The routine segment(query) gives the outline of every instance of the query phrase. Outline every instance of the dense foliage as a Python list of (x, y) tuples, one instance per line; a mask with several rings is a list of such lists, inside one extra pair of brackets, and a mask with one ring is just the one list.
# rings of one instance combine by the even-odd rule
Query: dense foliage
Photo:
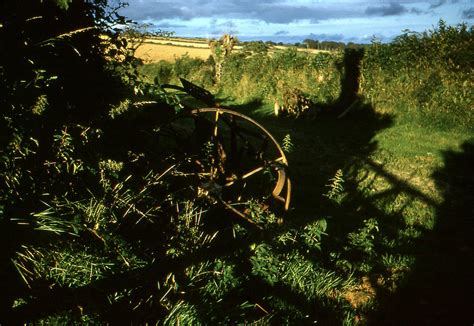
[(434, 124), (441, 128), (447, 128), (455, 126), (469, 127), (473, 125), (473, 102), (472, 91), (474, 84), (472, 55), (474, 51), (474, 29), (464, 24), (456, 26), (448, 26), (441, 20), (439, 26), (433, 30), (420, 33), (406, 32), (388, 44), (374, 43), (368, 50), (363, 64), (361, 86), (364, 94), (378, 108), (383, 111), (394, 110), (393, 112), (410, 112), (411, 118), (416, 118), (422, 123)]
[[(2, 4), (1, 40), (2, 118), (1, 122), (2, 174), (2, 205), (5, 216), (19, 217), (32, 211), (44, 193), (54, 193), (53, 189), (67, 191), (70, 182), (79, 187), (77, 174), (83, 171), (85, 162), (76, 156), (93, 137), (95, 127), (91, 126), (91, 121), (97, 121), (99, 117), (107, 114), (107, 107), (114, 97), (112, 90), (120, 91), (120, 81), (107, 71), (109, 64), (104, 52), (107, 45), (102, 41), (100, 33), (110, 22), (104, 21), (102, 26), (96, 26), (96, 17), (104, 17), (106, 13), (105, 3), (74, 2), (66, 11), (67, 2), (35, 2), (26, 8), (13, 1), (7, 1)], [(73, 192), (79, 189), (69, 189)], [(69, 175), (66, 179), (61, 176)]]
[[(0, 124), (0, 190), (1, 288), (0, 317), (6, 322), (34, 320), (48, 312), (28, 309), (30, 315), (14, 311), (12, 307), (22, 310), (33, 290), (38, 294), (47, 288), (80, 286), (100, 278), (104, 275), (131, 268), (131, 262), (138, 259), (132, 253), (123, 254), (128, 248), (119, 232), (128, 222), (154, 214), (151, 206), (157, 206), (150, 193), (155, 176), (153, 170), (139, 159), (144, 145), (139, 132), (147, 128), (147, 117), (134, 121), (134, 112), (123, 115), (131, 106), (128, 98), (145, 93), (147, 89), (139, 80), (135, 68), (138, 62), (133, 56), (133, 49), (114, 27), (127, 21), (116, 13), (121, 4), (110, 7), (106, 0), (78, 1), (33, 1), (26, 6), (17, 1), (4, 1), (0, 6), (0, 106), (2, 113)], [(140, 124), (140, 128), (133, 128), (134, 123)]]
[(235, 100), (240, 103), (246, 103), (254, 101), (272, 102), (279, 101), (283, 102), (284, 94), (290, 89), (297, 89), (308, 96), (313, 102), (325, 105), (337, 100), (341, 91), (340, 78), (342, 71), (342, 55), (338, 53), (322, 53), (315, 55), (302, 52), (298, 52), (296, 48), (291, 48), (270, 54), (265, 51), (257, 50), (252, 46), (244, 51), (231, 54), (224, 62), (225, 71), (219, 84), (212, 78), (212, 60), (205, 61), (184, 56), (178, 59), (172, 64), (162, 61), (162, 62), (145, 65), (140, 71), (149, 76), (157, 76), (163, 83), (179, 83), (178, 77), (186, 78), (206, 88), (219, 93), (222, 97)]

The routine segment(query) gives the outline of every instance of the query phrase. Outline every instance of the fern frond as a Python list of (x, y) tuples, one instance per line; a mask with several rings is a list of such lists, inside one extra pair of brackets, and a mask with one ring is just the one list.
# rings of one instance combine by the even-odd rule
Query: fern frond
[(283, 137), (282, 146), (283, 151), (287, 153), (291, 153), (294, 149), (294, 145), (292, 141), (291, 136), (290, 134), (286, 134), (284, 138)]
[(329, 180), (331, 182), (326, 186), (330, 188), (327, 194), (325, 194), (325, 197), (338, 202), (342, 201), (345, 189), (344, 188), (344, 178), (343, 171), (339, 168), (336, 172), (335, 176)]

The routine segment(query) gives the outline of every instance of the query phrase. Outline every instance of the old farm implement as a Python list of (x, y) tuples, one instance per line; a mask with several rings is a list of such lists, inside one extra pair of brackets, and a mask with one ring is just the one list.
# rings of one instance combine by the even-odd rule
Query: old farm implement
[(249, 202), (257, 203), (264, 209), (285, 212), (290, 208), (291, 184), (288, 174), (288, 161), (281, 147), (271, 133), (255, 120), (241, 113), (217, 105), (212, 94), (208, 91), (186, 80), (181, 79), (182, 86), (172, 85), (161, 85), (167, 98), (175, 99), (179, 106), (179, 113), (172, 114), (170, 118), (157, 129), (154, 138), (158, 141), (155, 145), (163, 155), (168, 153), (166, 174), (167, 178), (171, 178), (176, 191), (190, 192), (193, 197), (205, 198), (214, 203), (218, 203), (247, 221), (253, 223), (248, 213)]

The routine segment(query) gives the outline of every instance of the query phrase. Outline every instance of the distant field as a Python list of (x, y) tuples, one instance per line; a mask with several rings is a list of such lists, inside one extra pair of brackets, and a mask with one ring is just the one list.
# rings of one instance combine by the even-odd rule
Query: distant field
[[(136, 51), (135, 55), (146, 63), (151, 63), (163, 60), (173, 62), (178, 57), (180, 57), (186, 54), (194, 58), (200, 58), (204, 60), (208, 59), (211, 53), (206, 40), (202, 39), (195, 39), (173, 38), (168, 39), (156, 38), (146, 40)], [(270, 53), (272, 52), (284, 50), (288, 48), (288, 46), (275, 46), (270, 48)], [(298, 51), (303, 51), (311, 53), (328, 52), (327, 51), (312, 49), (298, 49)], [(238, 51), (243, 48), (240, 46), (236, 46), (234, 50)]]
[(171, 45), (182, 46), (201, 48), (209, 48), (208, 45), (207, 41), (202, 39), (194, 39), (174, 38), (150, 38), (145, 40), (146, 43)]
[(209, 48), (186, 46), (188, 47), (183, 46), (167, 44), (149, 43), (145, 42), (137, 49), (135, 55), (146, 63), (150, 63), (155, 62), (162, 60), (173, 62), (176, 58), (187, 54), (191, 57), (196, 58), (200, 58), (205, 60), (212, 54)]

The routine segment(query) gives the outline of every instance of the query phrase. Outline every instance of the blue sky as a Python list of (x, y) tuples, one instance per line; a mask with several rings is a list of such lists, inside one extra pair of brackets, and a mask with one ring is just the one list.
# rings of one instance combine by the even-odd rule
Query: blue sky
[(176, 36), (217, 38), (224, 33), (232, 33), (242, 40), (269, 40), (287, 42), (297, 42), (309, 38), (321, 40), (368, 43), (374, 36), (382, 41), (389, 41), (395, 36), (401, 34), (403, 30), (422, 31), (433, 28), (441, 18), (451, 25), (464, 22), (470, 25), (474, 24), (474, 0), (404, 0), (398, 1), (378, 0), (232, 0), (127, 0), (129, 6), (121, 10), (121, 14), (140, 23), (150, 24), (151, 28), (175, 32)]

